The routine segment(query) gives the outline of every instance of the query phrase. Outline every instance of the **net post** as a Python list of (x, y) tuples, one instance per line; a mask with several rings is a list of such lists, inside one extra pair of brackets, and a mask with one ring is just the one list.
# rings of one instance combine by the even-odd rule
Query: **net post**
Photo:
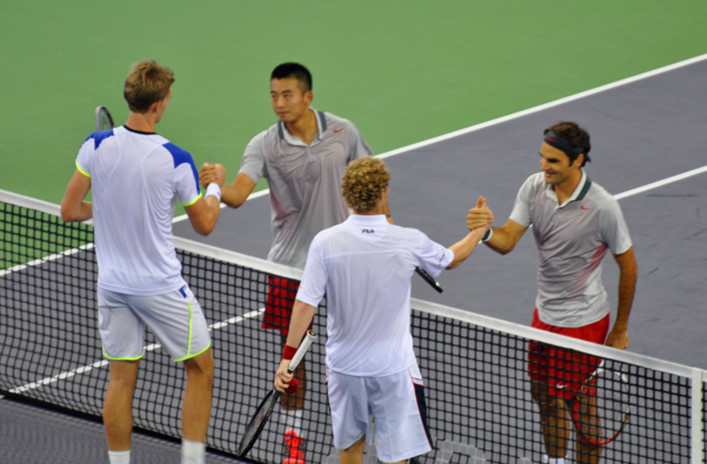
[(705, 455), (704, 442), (703, 438), (704, 432), (703, 420), (704, 392), (705, 387), (703, 383), (705, 379), (704, 372), (700, 369), (694, 369), (692, 373), (691, 386), (692, 384), (691, 393), (691, 463), (694, 464), (703, 464)]

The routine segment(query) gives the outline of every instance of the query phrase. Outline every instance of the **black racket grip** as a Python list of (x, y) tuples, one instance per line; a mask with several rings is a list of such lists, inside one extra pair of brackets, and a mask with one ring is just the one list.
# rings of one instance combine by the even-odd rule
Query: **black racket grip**
[(416, 271), (418, 275), (419, 275), (431, 286), (438, 292), (441, 293), (443, 292), (443, 289), (439, 283), (424, 270), (419, 267), (416, 267)]

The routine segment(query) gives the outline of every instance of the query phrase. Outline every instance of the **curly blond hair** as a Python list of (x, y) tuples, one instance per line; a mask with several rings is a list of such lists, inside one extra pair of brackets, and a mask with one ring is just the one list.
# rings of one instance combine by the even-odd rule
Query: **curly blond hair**
[(374, 209), (381, 197), (383, 190), (387, 188), (390, 179), (390, 175), (384, 162), (378, 158), (366, 157), (354, 161), (349, 164), (346, 169), (343, 177), (342, 188), (342, 194), (347, 204), (356, 212), (363, 213), (368, 212)]

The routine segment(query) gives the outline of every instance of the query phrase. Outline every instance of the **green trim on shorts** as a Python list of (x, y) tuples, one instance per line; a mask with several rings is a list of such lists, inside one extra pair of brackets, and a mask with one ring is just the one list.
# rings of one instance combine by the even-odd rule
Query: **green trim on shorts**
[(136, 357), (130, 357), (120, 358), (112, 357), (106, 352), (104, 348), (103, 347), (102, 352), (103, 356), (107, 359), (111, 361), (137, 361), (142, 359), (145, 355), (145, 351), (140, 355)]
[(212, 342), (210, 342), (206, 348), (205, 348), (201, 351), (197, 353), (192, 355), (188, 355), (184, 358), (172, 360), (175, 362), (182, 362), (196, 357), (202, 354), (211, 348), (212, 344)]
[(194, 354), (190, 353), (192, 337), (193, 325), (192, 323), (193, 319), (193, 309), (191, 303), (187, 301), (187, 305), (189, 309), (190, 314), (189, 321), (189, 330), (188, 341), (187, 345), (188, 349), (186, 356), (182, 358), (178, 359), (174, 359), (174, 362), (181, 362), (195, 357), (201, 354), (209, 349), (211, 345), (211, 341), (206, 348), (198, 353)]

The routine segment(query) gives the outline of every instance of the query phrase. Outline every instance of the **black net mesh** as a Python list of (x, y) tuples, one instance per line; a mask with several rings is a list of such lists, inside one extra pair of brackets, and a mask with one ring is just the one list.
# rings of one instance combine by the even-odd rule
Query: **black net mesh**
[[(91, 224), (65, 224), (54, 214), (19, 205), (14, 199), (0, 203), (0, 343), (0, 391), (5, 395), (49, 404), (84, 414), (100, 416), (108, 375), (108, 363), (103, 360), (96, 322), (95, 296), (96, 268)], [(489, 319), (480, 323), (449, 315), (449, 311), (420, 310), (419, 305), (413, 310), (412, 331), (419, 363), (425, 381), (429, 423), (435, 449), (418, 460), (422, 463), (538, 463), (544, 450), (538, 406), (532, 399), (528, 367), (529, 336), (510, 333)], [(270, 277), (279, 275), (264, 262), (256, 266), (240, 264), (226, 251), (223, 259), (179, 248), (184, 276), (204, 309), (211, 328), (216, 368), (212, 417), (206, 445), (226, 453), (235, 453), (249, 418), (270, 386), (283, 347), (279, 332), (260, 328)], [(693, 411), (692, 379), (686, 373), (652, 367), (649, 359), (617, 353), (616, 358), (604, 356), (606, 370), (622, 373), (628, 381), (629, 420), (623, 432), (610, 444), (598, 447), (604, 462), (629, 463), (690, 463), (692, 446), (694, 432), (705, 442), (704, 401)], [(146, 355), (142, 361), (134, 401), (135, 427), (162, 435), (179, 438), (181, 400), (185, 377), (182, 365), (173, 362), (149, 334)], [(326, 391), (324, 359), (326, 303), (322, 304), (312, 328), (321, 336), (306, 356), (307, 388), (303, 421), (307, 462), (337, 463), (338, 451), (333, 448)], [(287, 454), (284, 438), (285, 429), (278, 407), (248, 457), (259, 463), (280, 463)], [(581, 440), (570, 422), (568, 462), (574, 462), (576, 443)], [(693, 414), (698, 414), (700, 427), (692, 426)], [(702, 398), (707, 387), (703, 382), (697, 387)], [(571, 350), (574, 346), (563, 342), (563, 348)]]

